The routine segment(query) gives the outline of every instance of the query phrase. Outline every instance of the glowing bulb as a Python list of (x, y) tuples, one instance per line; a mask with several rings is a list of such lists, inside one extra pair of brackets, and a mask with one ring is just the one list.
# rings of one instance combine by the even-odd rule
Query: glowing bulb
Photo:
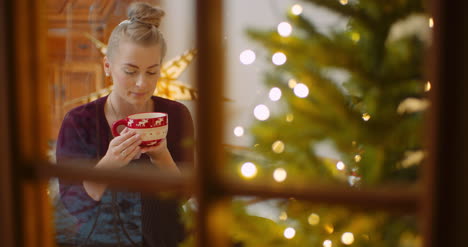
[(284, 64), (287, 60), (287, 58), (285, 54), (281, 52), (276, 52), (272, 57), (272, 61), (275, 65), (279, 66)]
[(360, 34), (356, 32), (352, 32), (351, 37), (352, 41), (356, 43), (360, 40)]
[(320, 222), (320, 218), (319, 215), (318, 215), (314, 213), (313, 213), (309, 215), (308, 219), (308, 223), (311, 225), (316, 225)]
[(270, 100), (274, 101), (278, 101), (281, 98), (282, 94), (281, 90), (279, 88), (275, 87), (270, 90), (269, 95)]
[(338, 170), (343, 170), (345, 168), (345, 164), (341, 161), (337, 162), (336, 166)]
[(427, 81), (425, 85), (425, 92), (427, 92), (431, 90), (431, 85), (430, 81)]
[(432, 28), (433, 28), (434, 25), (434, 21), (432, 17), (430, 17), (429, 20), (429, 27)]
[(295, 229), (291, 227), (289, 227), (285, 229), (284, 232), (284, 236), (285, 238), (290, 239), (294, 238), (294, 237), (296, 233)]
[(289, 37), (292, 32), (292, 26), (287, 22), (282, 22), (277, 26), (277, 30), (279, 34), (283, 37)]
[(247, 162), (243, 164), (241, 168), (241, 172), (242, 176), (248, 179), (255, 177), (257, 173), (257, 169), (255, 165), (256, 164), (254, 164), (250, 162)]
[(290, 79), (288, 82), (288, 86), (292, 89), (297, 85), (297, 81), (294, 79)]
[(239, 58), (240, 56), (240, 62), (243, 64), (247, 65), (251, 64), (255, 61), (256, 57), (255, 53), (251, 50), (249, 49), (241, 52)]
[(324, 228), (327, 233), (332, 234), (334, 232), (334, 228), (333, 225), (329, 224), (325, 224), (327, 225), (324, 225)]
[(351, 245), (354, 241), (354, 235), (350, 232), (346, 232), (341, 236), (341, 240), (343, 244), (347, 245)]
[(283, 152), (285, 148), (285, 144), (282, 141), (278, 140), (276, 141), (272, 144), (272, 150), (276, 153), (281, 153)]
[(296, 96), (300, 98), (304, 98), (308, 96), (309, 92), (309, 91), (308, 87), (305, 84), (299, 83), (294, 87), (294, 92)]
[(325, 240), (323, 243), (323, 247), (332, 247), (332, 241), (330, 240)]
[(362, 113), (362, 118), (364, 121), (368, 121), (371, 117), (369, 113), (364, 113), (363, 115)]
[(348, 0), (340, 0), (340, 3), (343, 5), (347, 5), (348, 4)]
[(239, 137), (242, 136), (243, 136), (244, 132), (244, 128), (240, 126), (236, 126), (238, 127), (235, 127), (233, 133), (234, 131), (234, 135)]
[(287, 176), (287, 172), (282, 168), (278, 168), (274, 170), (273, 176), (275, 180), (276, 181), (280, 183), (284, 181), (285, 180)]
[(358, 154), (354, 156), (355, 163), (356, 162), (360, 162), (362, 158), (361, 155)]
[(287, 122), (292, 122), (294, 119), (294, 115), (292, 113), (288, 113), (290, 114), (287, 114), (286, 119)]
[(258, 105), (257, 105), (254, 110), (254, 115), (258, 120), (263, 121), (269, 118), (270, 114), (268, 107), (262, 104)]
[(301, 5), (297, 4), (293, 5), (291, 8), (291, 12), (295, 15), (300, 15), (302, 13), (303, 9)]
[(286, 212), (283, 211), (283, 213), (282, 211), (279, 217), (279, 219), (284, 221), (287, 220), (288, 217)]

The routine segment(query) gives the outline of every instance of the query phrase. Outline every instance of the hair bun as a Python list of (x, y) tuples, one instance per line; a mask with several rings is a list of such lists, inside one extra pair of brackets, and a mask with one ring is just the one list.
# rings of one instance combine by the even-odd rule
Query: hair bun
[(131, 4), (128, 10), (128, 18), (132, 21), (136, 21), (140, 23), (152, 25), (159, 27), (161, 22), (162, 17), (166, 14), (165, 13), (161, 8), (153, 6), (147, 3), (141, 2), (137, 2)]

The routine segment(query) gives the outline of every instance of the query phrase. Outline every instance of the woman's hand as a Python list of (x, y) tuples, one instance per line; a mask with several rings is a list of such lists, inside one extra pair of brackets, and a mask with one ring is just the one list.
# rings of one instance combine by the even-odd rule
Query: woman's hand
[(141, 148), (141, 152), (147, 154), (150, 158), (152, 163), (158, 167), (164, 169), (179, 172), (179, 170), (177, 166), (173, 160), (171, 155), (167, 147), (167, 142), (165, 137), (158, 145), (150, 147), (145, 147)]
[(125, 166), (132, 160), (139, 157), (141, 154), (141, 149), (139, 146), (142, 141), (140, 136), (133, 131), (128, 130), (128, 128), (126, 128), (121, 132), (120, 136), (115, 137), (110, 143), (106, 154), (100, 162), (101, 166), (112, 167), (119, 168)]

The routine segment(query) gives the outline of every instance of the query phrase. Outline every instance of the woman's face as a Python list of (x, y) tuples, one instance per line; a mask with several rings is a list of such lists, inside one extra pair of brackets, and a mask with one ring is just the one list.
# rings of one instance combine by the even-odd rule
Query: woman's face
[(112, 78), (114, 84), (113, 91), (122, 99), (131, 104), (138, 105), (146, 103), (154, 93), (157, 82), (160, 76), (161, 60), (161, 45), (143, 46), (130, 41), (121, 41), (112, 59), (104, 58), (104, 66), (107, 74), (108, 72)]

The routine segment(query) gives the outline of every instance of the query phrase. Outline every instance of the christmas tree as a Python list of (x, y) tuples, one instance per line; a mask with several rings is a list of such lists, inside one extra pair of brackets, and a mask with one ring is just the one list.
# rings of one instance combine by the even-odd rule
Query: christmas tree
[[(241, 178), (286, 185), (299, 183), (315, 185), (319, 183), (338, 184), (360, 188), (382, 186), (396, 183), (415, 184), (418, 179), (419, 167), (425, 155), (422, 143), (424, 112), (428, 105), (426, 92), (430, 90), (430, 82), (423, 79), (424, 51), (428, 45), (432, 20), (425, 12), (425, 7), (422, 0), (393, 0), (387, 1), (357, 0), (308, 0), (295, 5), (288, 11), (287, 20), (272, 30), (248, 30), (248, 35), (263, 46), (269, 53), (268, 59), (273, 61), (272, 68), (265, 76), (265, 85), (270, 88), (270, 99), (279, 102), (279, 110), (270, 114), (265, 105), (258, 105), (254, 112), (257, 120), (248, 131), (253, 137), (252, 148), (228, 150), (230, 161), (229, 172), (239, 174)], [(312, 204), (292, 199), (263, 200), (242, 197), (234, 199), (232, 209), (234, 222), (229, 228), (233, 242), (243, 246), (346, 246), (420, 246), (421, 242), (417, 227), (417, 217), (402, 215), (397, 217), (381, 211), (367, 212), (346, 208)], [(309, 5), (325, 8), (347, 20), (346, 28), (333, 28), (329, 30), (322, 30), (309, 18), (304, 10)], [(339, 157), (328, 157), (317, 150), (325, 146)], [(265, 208), (271, 209), (269, 216), (261, 213)], [(258, 203), (262, 209), (255, 208)]]

